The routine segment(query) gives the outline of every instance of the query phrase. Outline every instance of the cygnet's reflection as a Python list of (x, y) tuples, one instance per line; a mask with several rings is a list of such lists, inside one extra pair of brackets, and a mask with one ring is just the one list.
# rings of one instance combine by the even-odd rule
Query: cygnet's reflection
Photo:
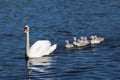
[[(48, 69), (51, 67), (51, 61), (52, 61), (51, 57), (41, 57), (41, 58), (36, 58), (36, 59), (28, 59), (28, 61), (27, 61), (27, 66), (29, 70), (29, 73), (28, 73), (29, 76), (32, 75), (32, 73), (34, 71), (36, 72), (37, 71), (37, 72), (41, 72), (41, 73), (49, 73), (49, 70)], [(34, 73), (33, 74), (34, 74)]]

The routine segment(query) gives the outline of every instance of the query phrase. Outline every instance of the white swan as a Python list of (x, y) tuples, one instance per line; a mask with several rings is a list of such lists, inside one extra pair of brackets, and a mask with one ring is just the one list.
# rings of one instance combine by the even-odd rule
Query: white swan
[(77, 40), (77, 38), (75, 37), (73, 37), (73, 45), (76, 46), (78, 45)]
[(81, 47), (88, 45), (89, 43), (87, 39), (87, 37), (85, 37), (81, 36), (79, 40), (78, 38), (78, 46)]
[(31, 47), (30, 49), (29, 44), (29, 30), (30, 30), (28, 25), (26, 25), (24, 31), (24, 32), (26, 35), (26, 53), (28, 58), (34, 58), (41, 57), (47, 55), (48, 55), (54, 51), (56, 49), (57, 45), (58, 44), (55, 44), (51, 46), (51, 42), (48, 40), (39, 40), (34, 43)]
[(100, 43), (105, 39), (101, 37), (97, 37), (96, 35), (94, 36), (89, 37), (91, 38), (91, 39), (90, 43), (93, 44), (99, 44)]
[(104, 42), (104, 38), (102, 37), (98, 37), (95, 35), (94, 34), (94, 38), (102, 42), (103, 40)]
[(80, 47), (82, 47), (86, 45), (83, 40), (79, 39), (77, 40), (78, 42), (77, 46)]
[(66, 45), (65, 46), (66, 48), (70, 48), (74, 47), (72, 43), (71, 45), (68, 40), (65, 40)]
[(73, 41), (74, 39), (73, 44), (73, 45), (77, 47), (82, 47), (87, 45), (86, 40), (85, 42), (84, 37), (80, 36), (82, 37), (79, 39), (78, 39), (75, 37), (73, 37)]
[(90, 43), (88, 39), (86, 38), (88, 37), (84, 37), (84, 43), (87, 45)]

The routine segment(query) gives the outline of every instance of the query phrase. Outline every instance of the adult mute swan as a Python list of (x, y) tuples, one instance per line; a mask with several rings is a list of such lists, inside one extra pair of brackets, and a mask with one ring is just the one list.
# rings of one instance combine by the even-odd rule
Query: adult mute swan
[(29, 36), (29, 30), (30, 30), (28, 25), (26, 25), (24, 29), (24, 33), (26, 34), (26, 54), (28, 58), (36, 58), (41, 57), (47, 55), (48, 55), (54, 51), (57, 47), (57, 44), (55, 44), (51, 46), (51, 42), (48, 40), (39, 40), (34, 43), (31, 47), (30, 49)]

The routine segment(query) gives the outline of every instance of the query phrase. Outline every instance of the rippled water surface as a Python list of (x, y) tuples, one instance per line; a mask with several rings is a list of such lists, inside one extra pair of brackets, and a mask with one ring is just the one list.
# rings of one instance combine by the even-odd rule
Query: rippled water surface
[[(37, 79), (44, 80), (100, 80), (120, 80), (120, 0), (0, 0), (0, 79), (3, 80), (39, 80)], [(23, 30), (25, 25), (30, 25), (30, 41), (31, 45), (36, 41), (40, 39), (46, 39), (50, 40), (53, 44), (56, 43), (58, 44), (58, 47), (54, 53), (48, 56), (42, 57), (38, 59), (33, 59), (25, 60), (25, 36)], [(81, 49), (75, 48), (69, 49), (65, 49), (65, 44), (64, 42), (67, 38), (72, 43), (72, 37), (76, 36), (78, 38), (81, 36), (85, 36), (89, 37), (94, 34), (104, 37), (105, 41), (100, 44), (92, 46), (91, 45)]]

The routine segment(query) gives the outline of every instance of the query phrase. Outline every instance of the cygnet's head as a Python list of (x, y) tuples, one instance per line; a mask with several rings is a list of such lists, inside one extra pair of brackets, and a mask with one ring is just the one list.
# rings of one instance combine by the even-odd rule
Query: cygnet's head
[(29, 30), (29, 26), (27, 24), (24, 28), (24, 33), (27, 33)]
[(97, 39), (97, 37), (98, 36), (94, 35), (94, 38)]
[(73, 40), (76, 41), (78, 39), (75, 37), (73, 37)]
[(83, 40), (84, 38), (85, 37), (81, 36), (80, 39)]
[(90, 36), (90, 40), (91, 38), (93, 41), (94, 37), (95, 36)]
[(64, 43), (69, 44), (69, 41), (67, 40), (64, 41), (66, 42)]

